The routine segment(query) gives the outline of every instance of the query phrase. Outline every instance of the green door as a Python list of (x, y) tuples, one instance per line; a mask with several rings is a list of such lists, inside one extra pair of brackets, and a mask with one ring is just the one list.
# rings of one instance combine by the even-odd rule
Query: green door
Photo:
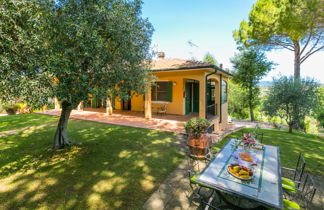
[(190, 83), (186, 83), (185, 86), (185, 114), (189, 114), (190, 112), (190, 108), (191, 102), (190, 104), (191, 98), (191, 85)]
[(98, 103), (97, 96), (94, 94), (92, 94), (91, 108), (99, 108), (97, 107)]
[(193, 83), (193, 112), (199, 112), (199, 83)]

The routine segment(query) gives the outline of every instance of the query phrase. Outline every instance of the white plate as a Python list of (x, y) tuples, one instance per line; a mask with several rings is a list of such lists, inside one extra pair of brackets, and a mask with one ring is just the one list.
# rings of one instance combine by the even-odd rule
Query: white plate
[(230, 169), (228, 169), (230, 165), (228, 165), (227, 168), (228, 173), (235, 177), (235, 178), (245, 181), (249, 181), (253, 179), (254, 174), (248, 178), (242, 178), (238, 176), (237, 176), (233, 173), (228, 170)]

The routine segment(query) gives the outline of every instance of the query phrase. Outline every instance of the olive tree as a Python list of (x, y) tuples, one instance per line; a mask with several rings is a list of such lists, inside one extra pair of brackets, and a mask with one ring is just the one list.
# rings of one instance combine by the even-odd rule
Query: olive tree
[(312, 79), (308, 78), (304, 79), (296, 80), (292, 77), (283, 76), (281, 78), (273, 80), (273, 86), (270, 88), (263, 105), (263, 109), (265, 113), (272, 117), (277, 116), (285, 120), (289, 127), (289, 132), (291, 133), (293, 128), (298, 126), (299, 122), (303, 121), (305, 117), (318, 107), (319, 103), (318, 90), (319, 92), (319, 84)]
[[(20, 0), (11, 2), (21, 2), (36, 5), (31, 8), (22, 25), (34, 20), (39, 24), (39, 28), (32, 23), (27, 27), (21, 29), (14, 27), (4, 31), (4, 35), (13, 33), (22, 34), (28, 34), (20, 40), (13, 41), (9, 49), (16, 52), (17, 56), (15, 61), (8, 64), (7, 69), (14, 69), (17, 74), (11, 75), (12, 70), (5, 72), (6, 78), (12, 78), (20, 83), (22, 76), (27, 82), (25, 88), (32, 91), (38, 89), (34, 94), (45, 97), (49, 95), (56, 96), (62, 105), (62, 111), (54, 138), (53, 148), (61, 148), (75, 143), (69, 139), (67, 132), (68, 120), (72, 110), (82, 101), (87, 99), (88, 95), (95, 92), (107, 97), (113, 94), (123, 99), (128, 97), (131, 90), (135, 93), (143, 93), (149, 77), (150, 46), (153, 29), (148, 20), (141, 17), (141, 11), (142, 1), (138, 0), (127, 1), (121, 0), (103, 0), (99, 1), (91, 0), (43, 0), (35, 1)], [(27, 53), (21, 51), (29, 43), (31, 49), (39, 49), (44, 54), (31, 50)], [(17, 64), (23, 63), (26, 59), (28, 64), (28, 74)], [(42, 94), (43, 87), (48, 88), (50, 95)], [(27, 86), (29, 81), (36, 82), (34, 86)], [(34, 79), (41, 76), (47, 79), (42, 80)], [(11, 22), (3, 22), (4, 28)], [(8, 95), (13, 93), (0, 90)], [(28, 40), (36, 36), (32, 43)], [(10, 11), (13, 9), (7, 6), (6, 10)], [(41, 36), (42, 40), (38, 41), (37, 36)], [(24, 21), (17, 18), (17, 22)], [(10, 88), (3, 86), (6, 90)], [(21, 11), (22, 15), (27, 14)], [(19, 11), (18, 7), (14, 9)]]
[(10, 103), (14, 102), (18, 99), (36, 107), (41, 107), (47, 103), (47, 98), (53, 95), (53, 86), (52, 77), (45, 66), (45, 61), (48, 51), (46, 45), (46, 36), (44, 32), (46, 28), (43, 5), (36, 1), (18, 0), (8, 0), (4, 1), (0, 1), (0, 100), (4, 103)]

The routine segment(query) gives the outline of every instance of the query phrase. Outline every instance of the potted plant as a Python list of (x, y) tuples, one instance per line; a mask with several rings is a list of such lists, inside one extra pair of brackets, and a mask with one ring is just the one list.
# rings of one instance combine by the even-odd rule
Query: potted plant
[(187, 144), (189, 148), (190, 152), (190, 155), (199, 158), (203, 158), (207, 155), (208, 149), (210, 146), (210, 141), (208, 141), (206, 134), (205, 136), (208, 127), (210, 126), (210, 122), (208, 120), (200, 118), (192, 118), (184, 124), (185, 129), (187, 134), (188, 134)]
[(7, 104), (9, 105), (4, 105), (3, 108), (5, 110), (8, 115), (12, 115), (16, 114), (17, 110), (18, 110), (19, 106), (15, 104)]

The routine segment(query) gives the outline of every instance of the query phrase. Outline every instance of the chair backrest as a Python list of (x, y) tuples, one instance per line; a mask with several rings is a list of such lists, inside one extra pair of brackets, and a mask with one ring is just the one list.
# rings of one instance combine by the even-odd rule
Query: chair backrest
[(260, 142), (258, 143), (263, 143), (263, 137), (264, 133), (256, 133), (254, 137), (256, 139)]
[(304, 184), (302, 188), (301, 198), (303, 202), (302, 203), (304, 208), (307, 209), (312, 209), (312, 202), (317, 189), (316, 190), (315, 184), (311, 175), (307, 173)]
[(167, 104), (163, 104), (161, 108), (162, 111), (167, 111)]
[[(293, 180), (296, 181), (301, 181), (303, 177), (306, 165), (305, 158), (304, 160), (303, 154), (304, 153), (300, 152), (297, 162), (296, 167), (294, 174)], [(299, 186), (301, 184), (298, 184), (298, 188)]]

